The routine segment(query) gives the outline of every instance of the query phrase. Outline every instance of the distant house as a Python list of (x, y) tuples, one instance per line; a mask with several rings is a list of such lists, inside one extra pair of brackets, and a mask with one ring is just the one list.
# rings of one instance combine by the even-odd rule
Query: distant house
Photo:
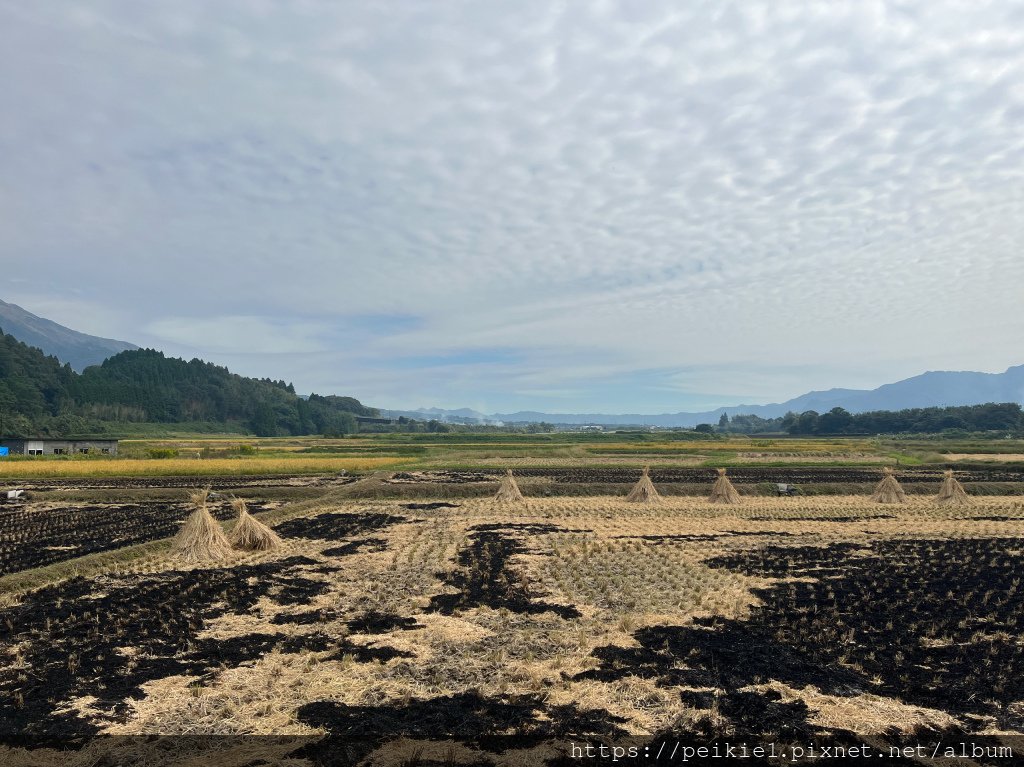
[(394, 424), (399, 423), (397, 419), (386, 418), (382, 417), (356, 416), (355, 417), (356, 422), (361, 425), (381, 425)]
[(116, 455), (118, 450), (118, 440), (75, 439), (29, 438), (27, 439), (0, 439), (0, 447), (7, 448), (10, 455), (58, 455), (91, 454)]

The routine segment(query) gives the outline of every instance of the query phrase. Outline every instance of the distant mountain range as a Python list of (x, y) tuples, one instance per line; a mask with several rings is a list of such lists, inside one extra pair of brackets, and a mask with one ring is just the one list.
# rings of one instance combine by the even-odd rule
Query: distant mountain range
[(136, 345), (127, 342), (88, 335), (68, 328), (47, 319), (39, 317), (16, 305), (0, 301), (0, 330), (26, 344), (40, 349), (48, 355), (57, 357), (61, 362), (69, 364), (76, 372), (81, 372), (88, 366), (102, 363), (106, 359), (122, 351), (139, 349)]
[[(419, 408), (414, 410), (396, 410), (380, 409), (382, 417), (394, 419), (404, 417), (416, 420), (435, 420), (447, 423), (478, 424), (500, 424), (503, 420), (498, 416), (492, 416), (467, 408), (450, 410), (439, 408)], [(539, 418), (535, 421), (546, 420)]]
[[(813, 391), (781, 403), (762, 405), (736, 405), (707, 411), (653, 414), (549, 413), (533, 411), (487, 414), (471, 409), (420, 408), (415, 410), (381, 410), (381, 416), (395, 418), (403, 416), (420, 420), (434, 419), (451, 423), (528, 423), (545, 422), (558, 424), (619, 426), (642, 425), (669, 427), (692, 427), (701, 423), (717, 423), (722, 413), (776, 418), (792, 411), (798, 413), (812, 410), (822, 413), (839, 406), (852, 413), (915, 408), (1013, 402), (1024, 405), (1024, 365), (1018, 365), (998, 374), (971, 372), (934, 371), (868, 390), (834, 388), (826, 391)], [(132, 343), (84, 334), (35, 315), (18, 306), (0, 300), (0, 331), (57, 358), (79, 372), (123, 351), (140, 349)], [(352, 412), (360, 412), (361, 405)]]
[(852, 413), (886, 410), (1012, 402), (1024, 404), (1024, 365), (1018, 365), (998, 374), (971, 372), (933, 371), (868, 390), (834, 388), (826, 391), (813, 391), (781, 403), (762, 405), (737, 405), (699, 412), (681, 412), (652, 415), (642, 414), (579, 414), (526, 411), (486, 414), (469, 409), (447, 410), (436, 408), (423, 408), (408, 411), (382, 410), (382, 415), (465, 423), (493, 423), (542, 422), (578, 425), (593, 424), (610, 426), (623, 425), (644, 425), (668, 427), (691, 427), (701, 423), (717, 423), (721, 415), (755, 415), (765, 418), (780, 417), (791, 411), (798, 413), (813, 410), (822, 413), (836, 407), (841, 407)]

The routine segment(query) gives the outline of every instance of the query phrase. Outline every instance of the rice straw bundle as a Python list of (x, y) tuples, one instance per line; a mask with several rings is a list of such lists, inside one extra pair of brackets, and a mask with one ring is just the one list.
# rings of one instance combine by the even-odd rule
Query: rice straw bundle
[(640, 503), (661, 503), (662, 499), (649, 476), (649, 467), (645, 466), (642, 471), (642, 475), (626, 497), (627, 502)]
[(718, 476), (712, 488), (708, 501), (714, 503), (737, 504), (741, 502), (741, 497), (727, 476), (725, 467), (717, 470)]
[(172, 545), (172, 550), (187, 562), (209, 562), (226, 560), (231, 554), (231, 547), (220, 525), (209, 512), (207, 504), (210, 489), (206, 488), (190, 495), (190, 500), (197, 508), (183, 524)]
[(888, 504), (901, 504), (907, 501), (906, 495), (896, 478), (892, 469), (886, 466), (883, 478), (877, 485), (871, 498), (871, 500), (877, 503)]
[(249, 514), (244, 500), (234, 497), (231, 502), (232, 506), (238, 514), (237, 522), (228, 537), (231, 546), (236, 549), (251, 551), (269, 551), (281, 547), (281, 539), (273, 530)]
[(944, 472), (944, 476), (939, 493), (935, 500), (938, 505), (958, 506), (966, 506), (971, 504), (971, 500), (961, 484), (954, 476), (952, 469), (948, 469)]
[(523, 501), (523, 496), (513, 476), (511, 469), (508, 469), (505, 475), (502, 479), (498, 490), (493, 500), (505, 502)]

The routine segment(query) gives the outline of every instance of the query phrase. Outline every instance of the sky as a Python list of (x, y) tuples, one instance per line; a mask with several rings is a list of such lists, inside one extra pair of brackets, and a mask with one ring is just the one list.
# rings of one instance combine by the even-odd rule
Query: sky
[(654, 413), (781, 401), (813, 389), (869, 388), (929, 370), (999, 371), (1024, 359), (1024, 2), (921, 1), (557, 2), (183, 0), (138, 2), (0, 0), (0, 298), (75, 329), (222, 364), (244, 374), (292, 381), (300, 392), (348, 394), (380, 408), (469, 407), (489, 413), (518, 411)]

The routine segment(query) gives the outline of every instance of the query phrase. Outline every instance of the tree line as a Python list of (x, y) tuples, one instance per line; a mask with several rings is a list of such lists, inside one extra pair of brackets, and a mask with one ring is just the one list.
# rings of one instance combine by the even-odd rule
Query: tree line
[(293, 385), (280, 380), (245, 378), (224, 368), (195, 358), (190, 361), (165, 357), (161, 352), (147, 349), (122, 352), (78, 374), (70, 366), (0, 331), (0, 434), (7, 437), (52, 436), (111, 433), (129, 423), (204, 424), (247, 430), (259, 436), (316, 434), (335, 435), (357, 431), (355, 416), (376, 416), (379, 412), (350, 397), (310, 395), (307, 399), (297, 395)]
[(1024, 433), (1024, 413), (1019, 403), (988, 403), (976, 405), (916, 408), (893, 411), (873, 411), (854, 414), (838, 406), (824, 413), (811, 410), (800, 413), (790, 412), (781, 417), (767, 419), (752, 415), (735, 415), (731, 417), (723, 413), (716, 428), (708, 423), (695, 428), (702, 432), (755, 434), (784, 432), (794, 435), (870, 435), (904, 433), (982, 432), (990, 431)]

